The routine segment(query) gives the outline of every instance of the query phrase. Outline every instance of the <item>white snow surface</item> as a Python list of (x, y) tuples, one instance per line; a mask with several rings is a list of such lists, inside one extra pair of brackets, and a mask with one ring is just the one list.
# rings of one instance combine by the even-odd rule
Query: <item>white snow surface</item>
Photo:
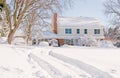
[(43, 41), (39, 43), (39, 46), (49, 46), (49, 43), (44, 41)]
[(0, 78), (120, 78), (120, 54), (119, 49), (115, 48), (100, 48), (88, 47), (70, 46), (69, 45), (60, 47), (41, 46), (30, 46), (16, 45), (0, 44)]

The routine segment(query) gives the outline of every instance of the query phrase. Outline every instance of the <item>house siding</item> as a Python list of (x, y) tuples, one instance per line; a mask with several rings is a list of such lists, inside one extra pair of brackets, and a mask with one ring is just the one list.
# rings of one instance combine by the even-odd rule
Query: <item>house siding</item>
[[(88, 28), (74, 27), (61, 27), (59, 25), (57, 31), (58, 29), (58, 35), (67, 36), (81, 36), (85, 35), (92, 36), (97, 38), (101, 38), (100, 39), (104, 36), (104, 32), (102, 28)], [(72, 33), (70, 34), (66, 34), (65, 31), (66, 28), (72, 29)], [(94, 29), (100, 29), (100, 34), (94, 34)], [(76, 30), (79, 29), (80, 29), (80, 34), (77, 34)], [(87, 34), (84, 33), (84, 29), (87, 29)]]

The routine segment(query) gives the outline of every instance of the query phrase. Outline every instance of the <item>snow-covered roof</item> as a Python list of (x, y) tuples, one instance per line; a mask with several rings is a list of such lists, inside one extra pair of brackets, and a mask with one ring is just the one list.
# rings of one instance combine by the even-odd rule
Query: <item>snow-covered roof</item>
[(41, 31), (42, 39), (47, 39), (45, 38), (49, 39), (54, 38), (58, 38), (58, 35), (52, 32), (48, 31), (43, 31), (42, 33)]
[(76, 26), (80, 26), (89, 27), (87, 26), (93, 27), (97, 27), (95, 26), (99, 27), (103, 27), (103, 25), (101, 21), (95, 18), (91, 17), (85, 17), (79, 16), (81, 17), (58, 17), (57, 22), (58, 26), (74, 26), (72, 27)]

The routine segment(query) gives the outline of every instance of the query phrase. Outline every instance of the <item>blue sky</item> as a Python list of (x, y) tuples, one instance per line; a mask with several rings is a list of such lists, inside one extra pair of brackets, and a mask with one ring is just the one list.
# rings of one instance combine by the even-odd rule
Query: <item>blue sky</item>
[[(103, 5), (103, 2), (106, 0), (74, 0), (74, 4), (73, 7), (63, 11), (62, 15), (61, 13), (62, 16), (75, 17), (83, 16), (86, 17), (94, 17), (99, 19), (105, 23), (108, 23), (108, 20), (104, 14), (104, 9), (105, 9)], [(7, 0), (8, 3), (10, 0)]]
[(62, 16), (71, 16), (69, 17), (73, 16), (78, 17), (80, 16), (93, 17), (97, 18), (106, 23), (107, 23), (107, 19), (105, 15), (104, 14), (104, 9), (105, 9), (103, 5), (103, 2), (106, 0), (82, 0), (78, 2), (77, 0), (74, 0), (74, 5), (71, 9), (65, 10), (63, 11)]

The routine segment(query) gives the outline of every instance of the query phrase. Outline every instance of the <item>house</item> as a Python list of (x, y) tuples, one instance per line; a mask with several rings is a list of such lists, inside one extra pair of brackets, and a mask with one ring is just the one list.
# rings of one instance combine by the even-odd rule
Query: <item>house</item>
[(52, 28), (52, 32), (48, 31), (45, 31), (41, 33), (41, 39), (43, 39), (49, 41), (51, 39), (57, 39), (59, 44), (59, 45), (68, 44), (73, 45), (77, 45), (80, 38), (84, 37), (84, 36), (96, 38), (94, 39), (99, 40), (103, 40), (104, 38), (104, 25), (100, 22), (101, 21), (97, 19), (92, 17), (81, 17), (83, 16), (79, 17), (62, 17), (57, 15), (57, 13), (55, 13), (52, 21), (51, 28)]
[(57, 39), (59, 44), (61, 45), (66, 44), (72, 44), (76, 45), (78, 42), (78, 38), (85, 35), (86, 36), (91, 36), (98, 40), (103, 40), (104, 38), (104, 26), (101, 22), (101, 21), (95, 18), (91, 17), (81, 17), (83, 16), (79, 17), (61, 17), (56, 14), (58, 13), (55, 13), (53, 18), (52, 23), (53, 33), (57, 34), (53, 37), (50, 38), (55, 38)]

